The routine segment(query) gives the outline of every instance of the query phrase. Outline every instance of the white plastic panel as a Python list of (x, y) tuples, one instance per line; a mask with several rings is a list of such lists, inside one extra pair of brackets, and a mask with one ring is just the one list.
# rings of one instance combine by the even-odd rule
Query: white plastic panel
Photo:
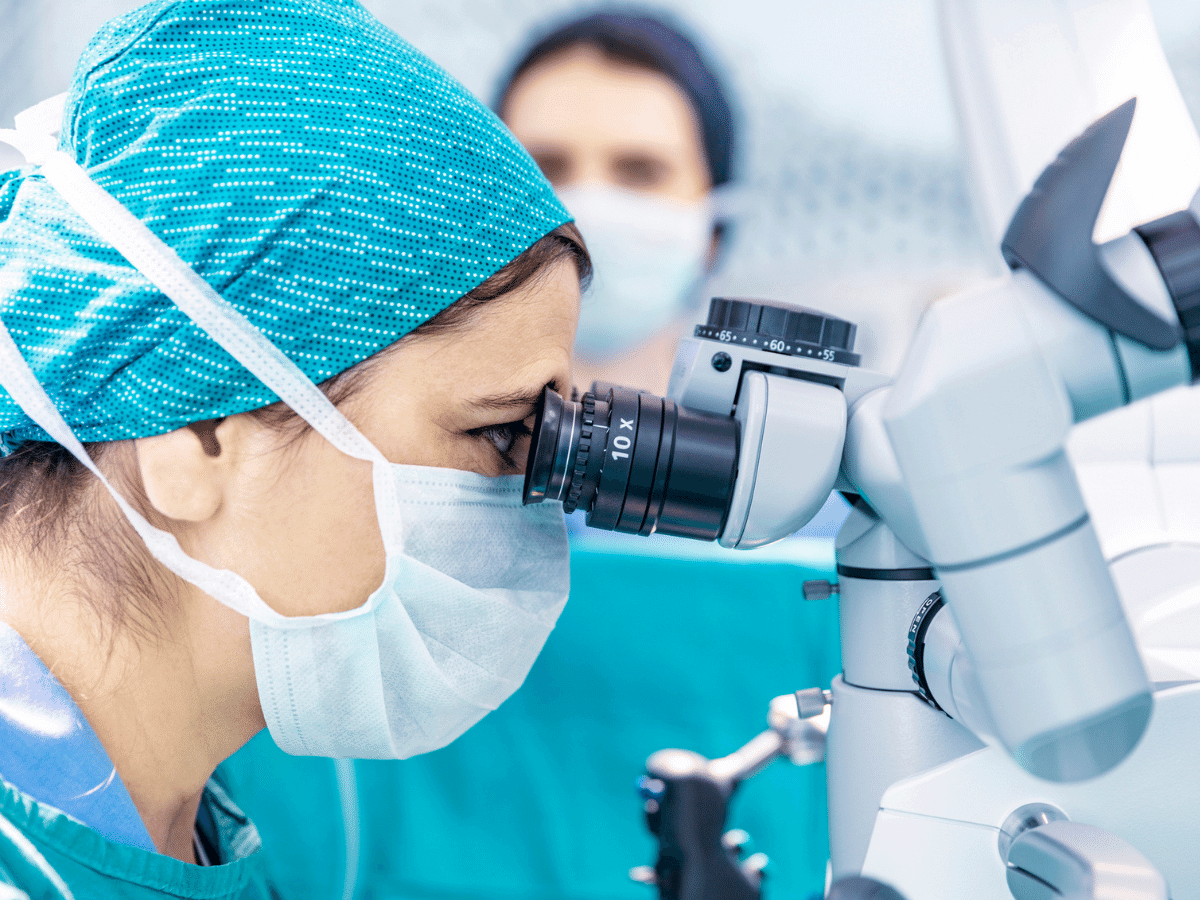
[[(908, 900), (1013, 900), (1006, 883), (1005, 868), (996, 849), (999, 828), (914, 815), (885, 808), (877, 817), (863, 873), (896, 888)], [(914, 839), (921, 841), (921, 847), (913, 848)], [(952, 864), (942, 864), (943, 859), (953, 860)], [(935, 849), (937, 860), (931, 858)]]
[(1177, 542), (1150, 547), (1123, 555), (1112, 564), (1111, 569), (1151, 680), (1165, 682), (1200, 678), (1200, 543), (1181, 543)]
[(751, 549), (793, 534), (820, 510), (834, 485), (840, 467), (846, 428), (846, 402), (840, 390), (831, 386), (784, 376), (749, 371), (743, 378), (737, 414), (742, 431), (739, 471), (726, 527), (720, 538), (721, 546)]
[[(1152, 457), (1165, 529), (1172, 541), (1200, 542), (1200, 388), (1184, 388), (1165, 393), (1150, 400), (1152, 424)], [(1200, 582), (1200, 570), (1195, 577)]]
[(1010, 900), (996, 842), (999, 827), (1016, 808), (1031, 802), (1050, 803), (1065, 812), (1068, 818), (1113, 831), (1143, 852), (1167, 878), (1173, 900), (1200, 900), (1200, 854), (1196, 854), (1196, 811), (1200, 806), (1200, 778), (1195, 778), (1195, 748), (1200, 742), (1200, 683), (1167, 689), (1156, 694), (1156, 709), (1145, 737), (1128, 760), (1097, 780), (1076, 784), (1051, 784), (1028, 775), (997, 748), (984, 749), (893, 785), (883, 797), (863, 872), (893, 885), (909, 900), (944, 900), (968, 896), (974, 900)]
[[(1174, 541), (1200, 542), (1200, 466), (1195, 463), (1161, 464), (1154, 468), (1167, 540)], [(1196, 577), (1200, 581), (1200, 572)]]
[(1081, 465), (1075, 471), (1105, 557), (1109, 560), (1137, 548), (1170, 540), (1158, 494), (1158, 480), (1155, 472), (1148, 464), (1135, 461), (1128, 463)]
[(1068, 439), (1068, 450), (1105, 554), (1110, 560), (1136, 549), (1162, 543), (1200, 541), (1200, 389), (1183, 386), (1078, 425)]
[(1062, 146), (1100, 116), (1135, 95), (1139, 104), (1123, 160), (1095, 232), (1100, 241), (1121, 235), (1133, 225), (1185, 207), (1200, 181), (1200, 141), (1162, 50), (1148, 2), (1136, 0), (941, 0), (943, 37), (977, 197), (991, 243), (998, 244), (1019, 201)]
[(1200, 390), (1184, 387), (1162, 393), (1151, 400), (1149, 404), (1152, 415), (1153, 460), (1154, 464), (1200, 462)]

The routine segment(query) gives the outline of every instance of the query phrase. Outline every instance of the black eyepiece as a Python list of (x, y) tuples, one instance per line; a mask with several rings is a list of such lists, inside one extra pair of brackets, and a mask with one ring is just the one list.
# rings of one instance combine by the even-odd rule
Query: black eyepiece
[(524, 501), (526, 505), (547, 499), (564, 500), (565, 485), (562, 478), (570, 476), (569, 457), (578, 450), (578, 439), (576, 427), (578, 421), (579, 403), (565, 402), (562, 397), (551, 389), (546, 388), (536, 413), (524, 488)]
[(606, 387), (598, 397), (596, 385), (577, 402), (566, 400), (547, 387), (537, 413), (526, 471), (524, 501), (527, 505), (548, 499), (562, 501), (567, 512), (584, 509), (588, 526), (646, 535), (656, 532), (713, 541), (723, 530), (737, 471), (738, 431), (735, 419), (694, 412), (664, 398), (628, 389)]

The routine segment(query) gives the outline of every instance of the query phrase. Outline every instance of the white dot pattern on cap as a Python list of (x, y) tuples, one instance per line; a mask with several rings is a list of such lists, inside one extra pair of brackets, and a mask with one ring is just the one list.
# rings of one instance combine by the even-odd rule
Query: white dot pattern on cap
[[(569, 217), (536, 167), (496, 118), (439, 68), (350, 2), (306, 0), (160, 0), (104, 26), (83, 54), (68, 98), (60, 146), (315, 382), (323, 381), (386, 347), (469, 291)], [(197, 327), (76, 214), (34, 168), (0, 175), (0, 314), (47, 393), (82, 441), (144, 436), (262, 406), (279, 399)], [(0, 427), (6, 446), (48, 437), (5, 396), (0, 396)]]

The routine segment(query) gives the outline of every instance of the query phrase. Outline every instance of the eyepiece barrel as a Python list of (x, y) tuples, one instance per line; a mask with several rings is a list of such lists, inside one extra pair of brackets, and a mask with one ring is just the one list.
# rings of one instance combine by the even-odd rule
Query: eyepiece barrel
[(578, 450), (578, 432), (579, 404), (564, 400), (559, 394), (547, 388), (537, 409), (524, 487), (524, 501), (526, 505), (547, 499), (564, 500), (572, 462)]
[(714, 540), (724, 528), (737, 471), (738, 431), (735, 419), (694, 412), (653, 394), (620, 388), (609, 388), (602, 398), (590, 391), (578, 402), (567, 401), (547, 387), (537, 414), (526, 473), (524, 500), (527, 504), (561, 499), (567, 512), (584, 509), (590, 527), (647, 535), (658, 532), (703, 540)]

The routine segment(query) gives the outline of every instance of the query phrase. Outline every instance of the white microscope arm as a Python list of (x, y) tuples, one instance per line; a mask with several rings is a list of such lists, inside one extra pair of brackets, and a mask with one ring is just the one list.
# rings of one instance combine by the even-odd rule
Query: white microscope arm
[[(1102, 113), (1136, 94), (1140, 104), (1125, 156), (1097, 228), (1101, 240), (1181, 206), (1200, 181), (1200, 142), (1164, 57), (1146, 0), (1014, 0), (1000, 5), (989, 0), (939, 0), (944, 42), (976, 199), (992, 246), (999, 244), (1013, 212), (1060, 145)], [(1050, 801), (1071, 816), (1137, 843), (1167, 876), (1177, 899), (1200, 897), (1200, 873), (1188, 824), (1198, 801), (1188, 747), (1195, 747), (1198, 695), (1194, 688), (1160, 686), (1152, 726), (1128, 762), (1092, 781), (1052, 785), (1028, 776), (993, 747), (897, 783), (885, 792), (863, 871), (897, 885), (912, 900), (957, 896), (994, 899), (1051, 895), (1048, 885), (1017, 885), (996, 846), (996, 827), (1022, 802)], [(1194, 644), (1200, 604), (1181, 595), (1200, 564), (1200, 552), (1180, 545), (1200, 541), (1200, 388), (1181, 387), (1083, 423), (1066, 441), (1082, 491), (1153, 674), (1170, 681), (1200, 673), (1200, 653), (1177, 645)], [(934, 616), (925, 639), (924, 674), (929, 691), (951, 716), (983, 736), (997, 732), (952, 615)], [(1026, 870), (1046, 883), (1081, 868), (1074, 865), (1046, 869), (1063, 848), (1056, 843)], [(1136, 261), (1143, 249), (1125, 240), (1125, 257)], [(1122, 840), (1109, 841), (1106, 847), (1120, 856)], [(1160, 660), (1147, 640), (1165, 645)], [(1108, 269), (1122, 271), (1121, 261), (1109, 258)], [(850, 431), (867, 431), (851, 416)], [(1143, 287), (1154, 292), (1154, 278), (1144, 278)]]
[(1141, 236), (1127, 235), (1095, 253), (1091, 232), (1132, 118), (1133, 104), (1125, 104), (1074, 141), (1047, 171), (1015, 218), (1004, 248), (1016, 270), (1009, 277), (933, 305), (923, 319), (883, 411), (883, 421), (928, 550), (971, 659), (997, 737), (1025, 769), (1046, 779), (1072, 781), (1096, 776), (1124, 759), (1140, 739), (1151, 711), (1150, 687), (1064, 446), (1069, 430), (1077, 422), (1190, 380), (1191, 371), (1170, 295)]

